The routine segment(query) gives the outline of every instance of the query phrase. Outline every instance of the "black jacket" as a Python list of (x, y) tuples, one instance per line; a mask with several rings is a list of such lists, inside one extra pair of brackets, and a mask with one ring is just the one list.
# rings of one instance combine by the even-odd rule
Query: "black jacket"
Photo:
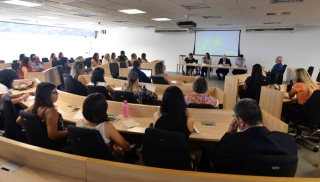
[(226, 133), (221, 139), (221, 140), (213, 150), (211, 157), (211, 160), (217, 171), (223, 173), (237, 174), (243, 166), (245, 161), (248, 156), (253, 154), (276, 155), (297, 155), (297, 146), (293, 137), (288, 134), (280, 132), (270, 132), (266, 127), (262, 126), (263, 127), (257, 127), (249, 128), (243, 131), (232, 134)]
[(130, 71), (136, 72), (138, 74), (139, 82), (151, 83), (151, 79), (146, 76), (146, 74), (139, 69), (138, 68), (134, 68)]

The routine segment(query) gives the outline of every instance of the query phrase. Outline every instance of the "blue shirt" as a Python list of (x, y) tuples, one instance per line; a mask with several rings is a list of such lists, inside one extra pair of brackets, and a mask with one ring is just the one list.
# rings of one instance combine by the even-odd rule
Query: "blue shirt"
[(282, 71), (283, 67), (282, 63), (278, 63), (280, 64), (275, 64), (271, 70), (269, 71), (272, 73), (280, 73)]
[(41, 69), (39, 70), (44, 71), (44, 69), (43, 65), (42, 65), (38, 63), (39, 64), (32, 62), (31, 66), (33, 67), (31, 68), (37, 69)]
[(236, 66), (245, 68), (246, 66), (246, 60), (244, 57), (242, 60), (242, 65), (239, 59), (239, 58), (240, 57), (236, 58)]

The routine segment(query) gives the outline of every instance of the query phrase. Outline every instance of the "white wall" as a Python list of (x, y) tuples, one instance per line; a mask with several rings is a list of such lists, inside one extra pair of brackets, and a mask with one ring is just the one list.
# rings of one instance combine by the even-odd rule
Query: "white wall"
[[(313, 75), (315, 79), (320, 68), (319, 57), (317, 54), (320, 47), (320, 28), (316, 27), (299, 27), (296, 32), (292, 33), (285, 32), (255, 33), (247, 33), (242, 31), (241, 35), (240, 46), (241, 53), (246, 57), (249, 70), (251, 70), (252, 65), (258, 63), (264, 66), (266, 70), (271, 69), (277, 56), (283, 56), (283, 63), (293, 67), (302, 67), (306, 69), (310, 66), (314, 66), (315, 68)], [(115, 52), (118, 56), (121, 50), (125, 50), (128, 57), (133, 53), (137, 53), (139, 57), (142, 52), (146, 52), (148, 60), (162, 59), (166, 61), (167, 69), (169, 71), (176, 71), (176, 65), (179, 61), (179, 55), (183, 54), (187, 55), (189, 52), (193, 52), (195, 34), (186, 33), (166, 34), (154, 33), (154, 29), (120, 29), (118, 30), (108, 30), (106, 35), (99, 35), (97, 39), (93, 41), (92, 50), (96, 51), (101, 54)], [(212, 57), (214, 62), (218, 61), (219, 57)], [(235, 57), (230, 59), (234, 61)]]
[(78, 56), (91, 56), (91, 43), (94, 38), (76, 37), (67, 36), (39, 35), (34, 34), (12, 33), (6, 33), (0, 32), (0, 39), (1, 40), (0, 47), (0, 60), (5, 60), (5, 62), (12, 62), (12, 60), (18, 60), (21, 53), (23, 53), (28, 57), (33, 53), (41, 57), (39, 58), (45, 57), (50, 58), (51, 53), (55, 53), (57, 57), (59, 52), (63, 52), (65, 57), (72, 57), (76, 58)]

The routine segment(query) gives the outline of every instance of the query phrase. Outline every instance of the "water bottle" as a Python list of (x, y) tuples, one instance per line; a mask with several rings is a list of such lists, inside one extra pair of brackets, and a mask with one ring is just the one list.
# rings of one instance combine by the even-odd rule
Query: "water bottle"
[(124, 118), (128, 118), (129, 114), (128, 107), (129, 107), (126, 99), (125, 101), (124, 99), (123, 104), (123, 114)]

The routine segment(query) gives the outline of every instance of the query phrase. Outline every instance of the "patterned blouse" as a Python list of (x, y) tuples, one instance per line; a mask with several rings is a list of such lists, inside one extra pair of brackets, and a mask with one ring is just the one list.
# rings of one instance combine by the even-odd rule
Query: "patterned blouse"
[[(132, 85), (132, 92), (133, 92), (136, 99), (139, 104), (141, 104), (144, 98), (145, 99), (156, 99), (158, 98), (157, 94), (151, 91), (147, 90), (145, 86), (142, 87), (142, 86), (136, 83)], [(122, 88), (123, 91), (125, 91), (126, 87), (126, 83), (125, 83)]]
[(198, 104), (208, 104), (212, 105), (212, 106), (217, 108), (219, 107), (219, 103), (218, 100), (217, 100), (211, 96), (207, 94), (199, 94), (195, 93), (191, 93), (185, 96), (185, 100), (187, 105), (191, 103)]

